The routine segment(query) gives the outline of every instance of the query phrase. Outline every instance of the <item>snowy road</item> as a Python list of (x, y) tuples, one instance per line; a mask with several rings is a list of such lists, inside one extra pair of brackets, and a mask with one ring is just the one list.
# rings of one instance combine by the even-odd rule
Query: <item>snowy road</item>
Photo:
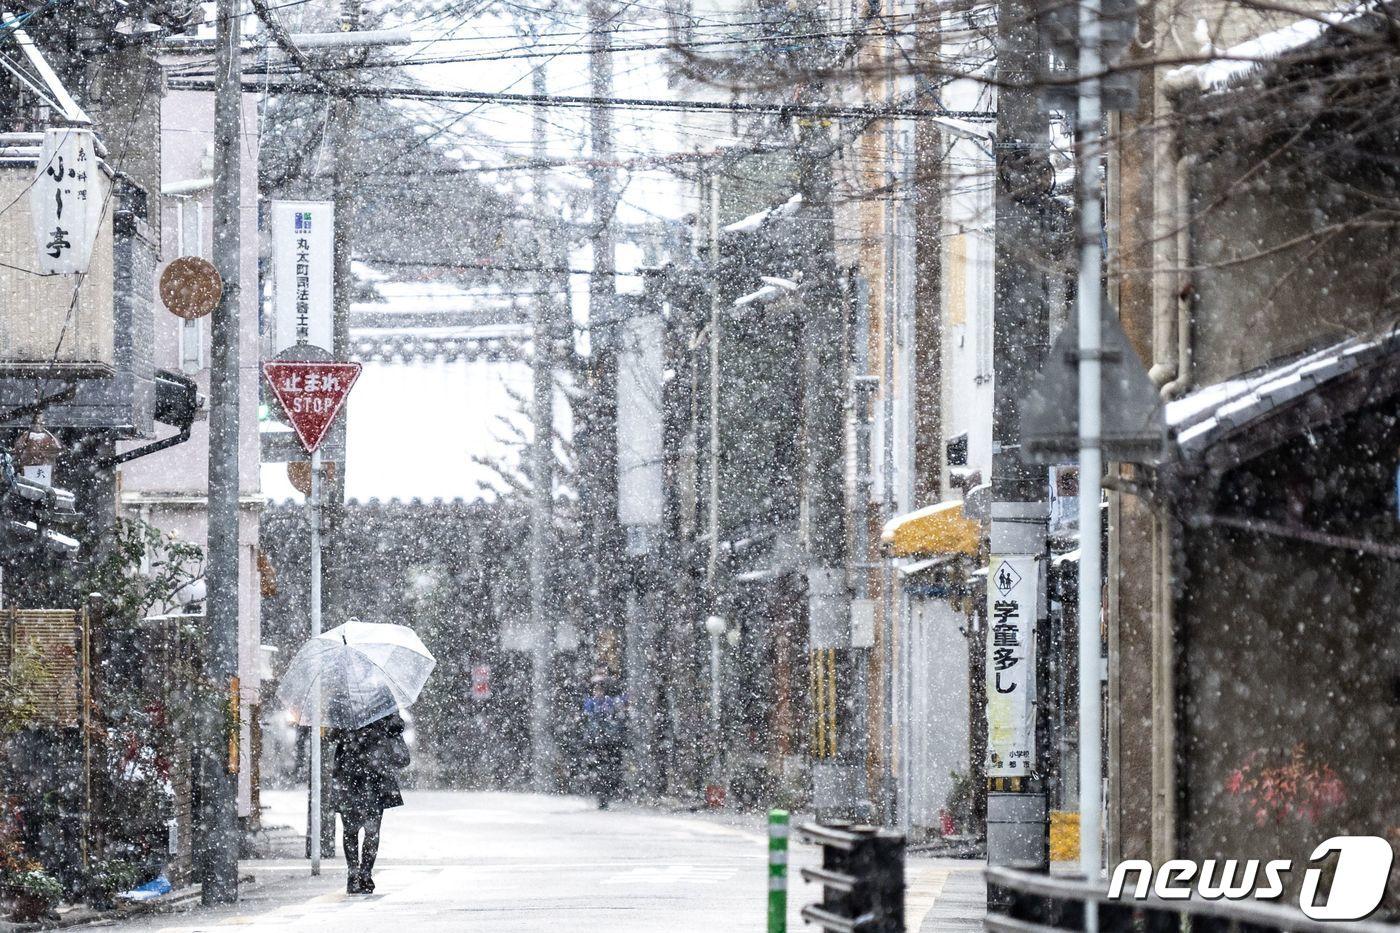
[[(116, 929), (188, 933), (234, 927), (250, 930), (383, 931), (488, 930), (497, 933), (607, 930), (611, 933), (681, 933), (764, 929), (766, 840), (756, 827), (715, 818), (630, 809), (600, 812), (583, 799), (514, 794), (410, 792), (405, 807), (387, 814), (374, 896), (345, 895), (343, 862), (327, 860), (322, 878), (310, 879), (306, 861), (261, 861), (243, 864), (258, 879), (238, 906), (151, 917), (118, 925)], [(981, 928), (950, 914), (966, 913), (969, 921), (981, 911), (957, 902), (977, 895), (977, 863), (910, 859), (910, 929), (967, 930)], [(804, 929), (797, 909), (818, 895), (796, 878), (799, 866), (814, 863), (816, 850), (794, 846), (790, 930)], [(293, 824), (305, 797), (272, 793), (270, 822)]]

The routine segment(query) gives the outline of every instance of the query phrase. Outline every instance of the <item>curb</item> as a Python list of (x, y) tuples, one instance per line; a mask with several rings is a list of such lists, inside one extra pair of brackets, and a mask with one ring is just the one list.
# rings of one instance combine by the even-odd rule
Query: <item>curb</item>
[[(154, 914), (173, 912), (198, 902), (202, 893), (202, 886), (196, 883), (149, 901), (134, 903), (106, 911), (72, 911), (69, 916), (28, 923), (18, 923), (0, 920), (0, 933), (26, 933), (37, 931), (71, 928), (94, 923), (119, 920)], [(254, 875), (240, 876), (240, 884), (256, 885)]]

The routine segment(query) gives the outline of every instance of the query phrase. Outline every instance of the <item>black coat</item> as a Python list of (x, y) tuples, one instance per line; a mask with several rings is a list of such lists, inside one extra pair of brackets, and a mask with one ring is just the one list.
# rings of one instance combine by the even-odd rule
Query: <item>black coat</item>
[(332, 772), (332, 800), (335, 808), (347, 823), (362, 823), (384, 809), (404, 805), (396, 772), (408, 764), (408, 749), (403, 737), (404, 721), (395, 714), (358, 729), (345, 731), (339, 736)]

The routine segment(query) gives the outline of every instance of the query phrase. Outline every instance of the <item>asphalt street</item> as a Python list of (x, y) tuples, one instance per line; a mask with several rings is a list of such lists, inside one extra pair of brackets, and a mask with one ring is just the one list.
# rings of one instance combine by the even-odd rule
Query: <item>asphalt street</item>
[[(219, 929), (324, 931), (328, 933), (436, 931), (666, 933), (765, 930), (767, 841), (757, 820), (740, 816), (668, 813), (627, 807), (599, 812), (588, 799), (520, 794), (417, 791), (406, 793), (406, 806), (387, 812), (374, 895), (346, 895), (342, 859), (326, 859), (322, 877), (311, 878), (306, 860), (244, 861), (242, 870), (255, 878), (237, 905), (144, 917), (114, 925), (115, 929), (187, 933)], [(955, 933), (979, 928), (983, 899), (979, 863), (911, 857), (907, 866), (909, 930)], [(800, 866), (817, 864), (818, 851), (793, 841), (789, 930), (804, 930), (798, 909), (820, 895), (798, 877)], [(283, 792), (266, 794), (267, 822), (304, 830), (305, 796)]]

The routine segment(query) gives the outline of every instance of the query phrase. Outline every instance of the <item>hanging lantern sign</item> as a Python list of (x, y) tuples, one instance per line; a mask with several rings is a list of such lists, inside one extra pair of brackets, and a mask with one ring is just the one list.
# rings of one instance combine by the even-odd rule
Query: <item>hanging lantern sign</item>
[(41, 420), (36, 417), (31, 427), (21, 432), (14, 446), (14, 456), (24, 478), (47, 487), (53, 486), (53, 472), (64, 446), (53, 434), (43, 427)]

